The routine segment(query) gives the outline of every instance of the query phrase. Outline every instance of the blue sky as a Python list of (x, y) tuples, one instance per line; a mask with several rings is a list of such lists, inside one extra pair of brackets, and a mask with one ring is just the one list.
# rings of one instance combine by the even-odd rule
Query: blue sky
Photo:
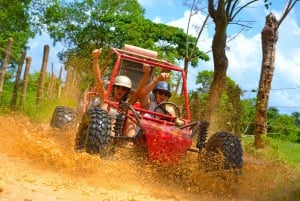
[[(277, 107), (281, 113), (289, 114), (292, 112), (300, 112), (300, 21), (300, 3), (298, 3), (294, 9), (284, 21), (279, 30), (279, 39), (277, 43), (277, 47), (275, 63), (275, 68), (269, 102), (269, 106)], [(244, 98), (255, 97), (257, 93), (249, 92), (253, 89), (257, 89), (259, 80), (262, 59), (260, 34), (265, 22), (265, 17), (271, 10), (279, 20), (286, 0), (273, 0), (273, 4), (267, 12), (262, 5), (256, 4), (246, 10), (239, 15), (237, 19), (255, 21), (251, 24), (252, 28), (247, 31), (243, 31), (227, 44), (228, 46), (227, 55), (229, 60), (228, 75), (245, 91)], [(184, 6), (181, 0), (139, 0), (139, 2), (146, 10), (145, 16), (150, 20), (182, 28), (186, 31), (189, 8)], [(52, 45), (51, 40), (45, 35), (34, 38), (29, 42), (30, 50), (28, 53), (33, 59), (31, 68), (38, 71), (41, 67), (43, 46), (46, 44)], [(214, 27), (212, 22), (203, 33), (198, 44), (199, 48), (204, 51), (210, 51)], [(198, 69), (191, 68), (188, 74), (190, 86), (195, 85), (194, 81), (197, 73), (202, 70), (213, 70), (213, 64), (211, 60), (210, 62), (200, 62)], [(51, 64), (53, 61), (56, 73), (63, 64), (59, 63), (56, 55), (62, 47), (59, 43), (54, 47), (50, 46), (50, 53), (48, 71), (50, 71)], [(199, 13), (192, 18), (192, 25), (198, 25), (203, 21), (206, 13)], [(241, 27), (230, 25), (228, 29), (229, 36), (233, 36)], [(192, 27), (189, 32), (196, 35), (196, 30)]]

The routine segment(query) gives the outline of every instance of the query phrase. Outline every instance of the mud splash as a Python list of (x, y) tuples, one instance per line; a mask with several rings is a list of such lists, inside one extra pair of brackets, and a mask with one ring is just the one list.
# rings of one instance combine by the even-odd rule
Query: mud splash
[(296, 192), (300, 187), (299, 174), (282, 164), (258, 159), (245, 153), (245, 161), (242, 174), (237, 181), (228, 178), (233, 175), (229, 173), (205, 172), (197, 162), (196, 156), (192, 152), (179, 164), (175, 167), (162, 167), (158, 165), (149, 163), (145, 155), (141, 154), (134, 149), (118, 149), (112, 158), (103, 159), (98, 156), (75, 152), (73, 148), (75, 131), (61, 131), (51, 128), (46, 124), (36, 124), (29, 121), (26, 117), (15, 115), (9, 116), (0, 116), (0, 164), (0, 200), (101, 200), (114, 201), (123, 200), (128, 201), (143, 200), (185, 200), (189, 201), (200, 200), (283, 200), (289, 196), (291, 192)]

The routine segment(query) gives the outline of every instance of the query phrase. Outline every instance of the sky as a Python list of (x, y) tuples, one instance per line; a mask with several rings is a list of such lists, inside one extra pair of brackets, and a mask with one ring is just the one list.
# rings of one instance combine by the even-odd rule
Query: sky
[[(285, 4), (285, 0), (273, 0), (273, 3), (267, 11), (262, 4), (255, 4), (240, 13), (236, 19), (247, 21), (252, 21), (250, 29), (241, 31), (241, 27), (233, 24), (228, 26), (228, 37), (235, 37), (227, 43), (227, 48), (226, 52), (229, 62), (227, 73), (228, 76), (237, 83), (244, 92), (243, 98), (256, 98), (256, 93), (251, 91), (258, 89), (262, 58), (261, 37), (261, 32), (264, 26), (266, 16), (271, 12), (279, 19)], [(280, 26), (279, 31), (279, 38), (276, 47), (275, 69), (273, 78), (269, 100), (269, 107), (277, 107), (282, 114), (290, 114), (293, 112), (300, 112), (300, 14), (300, 1)], [(138, 0), (141, 5), (145, 8), (145, 17), (153, 21), (182, 28), (186, 31), (189, 14), (189, 8), (183, 4), (183, 0)], [(52, 43), (47, 35), (41, 35), (29, 41), (30, 50), (26, 53), (32, 57), (31, 71), (39, 71), (41, 67), (43, 54), (43, 48), (45, 44), (50, 45), (50, 52), (49, 59), (48, 72), (53, 62), (55, 72), (59, 72), (61, 65), (56, 55), (63, 48), (60, 43), (52, 47)], [(204, 70), (213, 70), (213, 66), (211, 50), (211, 45), (214, 32), (214, 25), (211, 21), (203, 32), (197, 45), (202, 51), (207, 52), (211, 59), (209, 62), (200, 61), (198, 68), (190, 68), (188, 75), (188, 85), (191, 86), (195, 85), (195, 79), (198, 72)], [(192, 17), (189, 33), (196, 36), (198, 30), (194, 27), (201, 25), (206, 15), (203, 11)]]

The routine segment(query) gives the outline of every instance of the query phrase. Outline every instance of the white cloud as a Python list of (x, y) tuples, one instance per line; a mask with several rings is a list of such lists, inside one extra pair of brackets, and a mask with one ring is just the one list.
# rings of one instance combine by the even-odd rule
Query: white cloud
[[(300, 81), (299, 77), (300, 73), (300, 39), (300, 29), (297, 23), (294, 13), (291, 13), (285, 20), (279, 29), (279, 39), (277, 43), (275, 62), (275, 69), (272, 84), (273, 89), (278, 89), (282, 88), (282, 90), (272, 90), (270, 94), (269, 106), (277, 106), (282, 113), (290, 113), (299, 110), (300, 97), (299, 93)], [(247, 32), (243, 32), (227, 44), (229, 48), (226, 53), (229, 60), (228, 75), (244, 90), (249, 91), (249, 93), (244, 96), (249, 97), (256, 97), (256, 93), (251, 92), (252, 89), (257, 89), (259, 81), (262, 61), (261, 32), (265, 22), (265, 16), (271, 11), (258, 12), (257, 9), (262, 11), (262, 7), (257, 7), (256, 11), (250, 9), (254, 20), (260, 20), (258, 23), (254, 24), (252, 29)], [(212, 36), (207, 28), (201, 37), (206, 39), (199, 42), (199, 48), (202, 50), (209, 49), (211, 45)], [(183, 17), (179, 19), (167, 22), (168, 25), (176, 26), (185, 29), (188, 21), (188, 11), (186, 11)], [(210, 63), (200, 63), (198, 70), (191, 68), (188, 74), (189, 77), (195, 77), (199, 70), (212, 69), (213, 64), (211, 59)], [(192, 24), (198, 24), (206, 17), (200, 14), (192, 18)], [(195, 29), (191, 29), (190, 33), (196, 34)], [(294, 89), (287, 89), (290, 87), (297, 87)], [(278, 11), (275, 16), (279, 16)], [(194, 79), (191, 79), (193, 83), (194, 85)]]
[(155, 17), (152, 21), (156, 23), (162, 23), (162, 21), (160, 17)]
[(295, 87), (300, 86), (300, 82), (299, 78), (300, 72), (300, 57), (299, 59), (300, 51), (300, 28), (297, 24), (294, 18), (288, 16), (283, 23), (279, 29), (279, 36), (277, 44), (276, 53), (274, 81), (274, 85), (277, 87)]
[[(299, 112), (300, 110), (300, 109), (299, 103), (300, 97), (299, 93), (295, 93), (295, 89), (291, 89), (291, 90), (286, 89), (284, 90), (275, 90), (271, 91), (270, 96), (269, 103), (269, 107), (274, 107), (278, 108), (281, 113), (290, 114), (294, 112)], [(296, 90), (299, 92), (300, 89)]]
[[(275, 82), (277, 87), (278, 86), (289, 87), (287, 86), (293, 87), (300, 86), (300, 81), (299, 77), (300, 73), (300, 63), (299, 59), (287, 59), (286, 55), (281, 54), (277, 54), (276, 59), (275, 73), (274, 78), (281, 78), (274, 81), (278, 80), (278, 83)], [(300, 55), (300, 50), (298, 50), (298, 55)]]
[[(203, 24), (206, 17), (207, 16), (200, 12), (196, 15), (194, 15), (191, 19), (190, 23), (189, 34), (195, 36), (195, 38), (198, 34), (200, 27)], [(208, 32), (210, 30), (206, 28), (205, 28), (202, 33), (199, 40), (198, 45), (201, 50), (206, 52), (209, 51), (210, 51), (211, 47), (212, 36), (210, 36)], [(187, 28), (189, 15), (189, 11), (185, 11), (183, 17), (179, 19), (170, 21), (171, 22), (167, 22), (168, 25), (177, 27), (182, 28), (186, 33)], [(206, 27), (208, 26), (207, 24)]]

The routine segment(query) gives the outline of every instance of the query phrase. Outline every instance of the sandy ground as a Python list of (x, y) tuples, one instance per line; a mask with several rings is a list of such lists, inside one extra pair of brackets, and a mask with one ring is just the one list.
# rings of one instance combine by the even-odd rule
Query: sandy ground
[(75, 131), (60, 131), (51, 128), (46, 124), (39, 124), (33, 123), (23, 116), (14, 115), (0, 116), (0, 201), (8, 200), (13, 201), (95, 201), (183, 201), (205, 200), (209, 201), (220, 200), (282, 200), (292, 192), (299, 192), (300, 187), (299, 174), (285, 165), (270, 161), (262, 161), (246, 154), (243, 172), (238, 181), (225, 180), (213, 173), (205, 173), (199, 166), (193, 153), (175, 167), (162, 167), (150, 163), (142, 155), (136, 154), (134, 150), (122, 149), (118, 150), (114, 157), (109, 159), (102, 159), (98, 156), (73, 152)]

